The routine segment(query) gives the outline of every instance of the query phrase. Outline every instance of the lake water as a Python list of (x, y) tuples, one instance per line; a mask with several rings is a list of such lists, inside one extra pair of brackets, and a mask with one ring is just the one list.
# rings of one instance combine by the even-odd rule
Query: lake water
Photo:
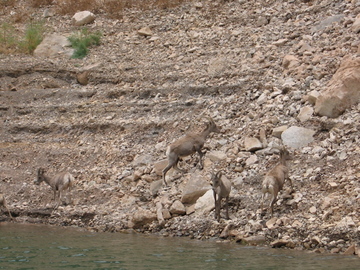
[(114, 233), (94, 233), (74, 228), (8, 223), (0, 223), (0, 269), (154, 269), (158, 270), (165, 269), (275, 269), (304, 269), (309, 270), (328, 269), (360, 269), (360, 259), (355, 256), (312, 254), (298, 251), (244, 246), (234, 243), (221, 243), (209, 240), (205, 241), (193, 240), (185, 238), (167, 238), (134, 234)]

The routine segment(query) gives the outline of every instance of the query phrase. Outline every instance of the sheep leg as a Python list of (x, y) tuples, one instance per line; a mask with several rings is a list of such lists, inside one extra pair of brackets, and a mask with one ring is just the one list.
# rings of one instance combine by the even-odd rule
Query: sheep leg
[(273, 196), (273, 200), (271, 201), (270, 208), (271, 218), (273, 215), (273, 207), (275, 203), (277, 200), (277, 194), (276, 192)]
[(215, 205), (215, 219), (217, 219), (217, 201), (215, 189), (214, 191), (213, 189), (213, 193)]
[(288, 177), (287, 180), (289, 181), (291, 188), (291, 193), (294, 192), (293, 184), (291, 179)]
[(204, 168), (203, 161), (203, 157), (205, 153), (202, 152), (201, 149), (198, 149), (197, 151), (199, 155), (199, 166), (201, 170)]
[(229, 217), (229, 213), (228, 206), (229, 196), (227, 196), (226, 199), (225, 203), (226, 213), (226, 219), (230, 220), (228, 219), (231, 219)]
[(4, 198), (3, 204), (6, 209), (7, 210), (10, 217), (13, 218), (10, 211), (9, 210), (6, 203), (5, 199)]

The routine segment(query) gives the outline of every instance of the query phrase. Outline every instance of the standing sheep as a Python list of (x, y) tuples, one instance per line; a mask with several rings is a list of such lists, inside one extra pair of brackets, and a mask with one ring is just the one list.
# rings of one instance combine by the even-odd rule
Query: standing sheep
[[(43, 168), (39, 168), (37, 173), (37, 177), (34, 182), (37, 185), (44, 181), (45, 182), (53, 189), (54, 195), (54, 199), (56, 203), (54, 209), (58, 207), (61, 199), (61, 192), (67, 189), (70, 191), (72, 185), (73, 185), (74, 181), (74, 177), (68, 172), (63, 172), (58, 174), (53, 177), (49, 177), (45, 175), (45, 171)], [(56, 200), (56, 193), (58, 193), (58, 198), (57, 203)]]
[(228, 202), (231, 189), (231, 182), (225, 177), (222, 178), (222, 172), (220, 171), (215, 174), (212, 174), (211, 179), (211, 183), (213, 191), (213, 194), (215, 202), (215, 219), (217, 219), (217, 221), (220, 221), (220, 217), (221, 201), (224, 197), (225, 199), (226, 219), (229, 219)]
[(264, 198), (267, 193), (271, 194), (272, 198), (269, 206), (271, 215), (272, 218), (273, 212), (273, 207), (277, 199), (278, 194), (280, 190), (282, 190), (285, 180), (289, 180), (292, 189), (293, 187), (292, 182), (289, 176), (289, 169), (287, 163), (287, 161), (291, 159), (289, 151), (283, 147), (280, 150), (280, 156), (279, 163), (266, 174), (262, 183), (262, 190), (261, 209), (262, 211), (263, 207)]

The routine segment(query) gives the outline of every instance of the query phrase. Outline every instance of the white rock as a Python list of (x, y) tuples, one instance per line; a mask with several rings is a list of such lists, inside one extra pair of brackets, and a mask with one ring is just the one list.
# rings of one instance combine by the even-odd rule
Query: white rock
[(77, 26), (81, 26), (87, 24), (88, 24), (94, 21), (96, 17), (95, 16), (92, 12), (88, 11), (80, 11), (82, 12), (77, 12), (72, 18), (72, 23)]
[(281, 138), (282, 139), (284, 144), (290, 147), (296, 148), (300, 148), (305, 146), (312, 142), (314, 140), (313, 136), (315, 133), (315, 131), (310, 129), (294, 126), (293, 126), (286, 130), (282, 133)]

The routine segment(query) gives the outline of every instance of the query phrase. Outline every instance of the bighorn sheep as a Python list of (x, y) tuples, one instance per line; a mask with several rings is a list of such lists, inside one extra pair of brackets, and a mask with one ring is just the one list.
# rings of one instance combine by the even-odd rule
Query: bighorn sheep
[(12, 218), (11, 212), (9, 210), (7, 206), (7, 205), (4, 195), (0, 193), (0, 206), (4, 206), (8, 212), (10, 217)]
[(220, 217), (221, 201), (224, 197), (225, 198), (226, 218), (227, 219), (229, 219), (228, 203), (230, 191), (231, 191), (231, 183), (226, 177), (222, 178), (222, 172), (220, 171), (215, 174), (212, 174), (211, 179), (211, 184), (212, 186), (215, 203), (215, 219), (217, 219), (217, 221), (220, 221)]
[(219, 133), (220, 131), (219, 129), (211, 118), (208, 117), (209, 121), (206, 126), (206, 127), (202, 132), (198, 133), (189, 133), (184, 136), (168, 146), (166, 153), (168, 160), (168, 165), (162, 170), (163, 176), (163, 181), (166, 187), (167, 184), (165, 178), (166, 174), (170, 169), (172, 167), (183, 174), (185, 172), (178, 168), (177, 164), (180, 157), (188, 156), (196, 152), (200, 155), (199, 160), (200, 168), (203, 169), (203, 163), (202, 158), (205, 154), (201, 151), (207, 138), (211, 132)]
[[(63, 172), (58, 174), (53, 177), (49, 177), (45, 175), (45, 171), (42, 167), (38, 169), (37, 177), (34, 182), (34, 183), (38, 185), (42, 182), (44, 181), (49, 185), (50, 185), (54, 192), (54, 200), (56, 203), (55, 206), (56, 209), (59, 205), (59, 201), (61, 200), (61, 192), (67, 189), (70, 191), (72, 185), (74, 181), (74, 177), (68, 172)], [(56, 202), (56, 195), (56, 194), (58, 190), (58, 201)]]
[(291, 159), (289, 151), (283, 147), (280, 150), (280, 158), (279, 163), (266, 174), (262, 183), (262, 192), (261, 211), (263, 207), (264, 198), (267, 193), (271, 194), (272, 198), (269, 206), (270, 208), (271, 218), (273, 214), (273, 206), (277, 200), (277, 196), (280, 190), (282, 190), (285, 180), (289, 180), (292, 190), (293, 188), (292, 182), (289, 176), (289, 171), (287, 161)]

